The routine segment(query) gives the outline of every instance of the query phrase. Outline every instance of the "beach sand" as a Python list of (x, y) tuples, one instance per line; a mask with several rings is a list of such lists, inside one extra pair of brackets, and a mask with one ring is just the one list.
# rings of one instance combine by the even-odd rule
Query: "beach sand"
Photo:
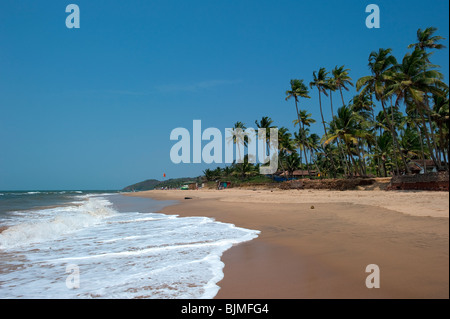
[[(235, 246), (224, 253), (222, 260), (225, 264), (223, 280), (218, 283), (221, 288), (216, 298), (278, 298), (282, 299), (313, 298), (449, 298), (449, 193), (444, 192), (358, 191), (228, 189), (224, 190), (172, 191), (158, 190), (128, 194), (163, 200), (179, 200), (178, 204), (164, 208), (160, 213), (184, 216), (206, 216), (241, 227), (262, 231), (258, 238)], [(366, 267), (369, 263), (378, 265), (380, 272), (380, 288), (366, 288)]]

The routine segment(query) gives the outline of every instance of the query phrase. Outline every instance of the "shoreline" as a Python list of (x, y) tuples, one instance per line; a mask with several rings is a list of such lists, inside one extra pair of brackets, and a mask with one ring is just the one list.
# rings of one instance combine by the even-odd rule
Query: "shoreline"
[[(284, 191), (229, 189), (221, 191), (211, 190), (189, 191), (166, 191), (158, 190), (126, 194), (126, 196), (148, 197), (159, 200), (179, 200), (176, 204), (163, 208), (160, 213), (187, 216), (204, 216), (240, 227), (262, 231), (257, 238), (232, 247), (223, 254), (222, 259), (225, 265), (223, 280), (217, 283), (220, 289), (215, 298), (221, 299), (266, 298), (276, 299), (343, 298), (449, 298), (448, 193), (442, 192), (326, 191)], [(365, 267), (370, 264), (376, 264), (380, 267), (381, 289), (368, 289), (365, 285), (366, 276)], [(187, 201), (184, 197), (193, 198)]]

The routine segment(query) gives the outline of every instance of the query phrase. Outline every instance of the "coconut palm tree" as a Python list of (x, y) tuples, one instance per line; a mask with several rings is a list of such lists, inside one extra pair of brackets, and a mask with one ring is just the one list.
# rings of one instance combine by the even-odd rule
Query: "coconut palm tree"
[[(339, 89), (342, 101), (343, 107), (345, 104), (343, 96), (342, 88), (348, 91), (347, 85), (353, 86), (352, 80), (348, 75), (349, 69), (345, 69), (344, 64), (340, 67), (335, 67), (332, 71), (333, 77), (330, 78), (329, 83), (332, 89), (330, 89), (330, 95), (331, 107), (332, 117), (334, 118), (333, 106), (332, 101), (332, 91)], [(347, 168), (347, 172), (349, 172), (349, 166), (343, 149), (340, 144), (341, 144), (340, 138), (337, 138), (337, 145), (341, 152), (342, 160), (345, 164), (344, 167)]]
[[(325, 68), (321, 67), (318, 72), (314, 71), (313, 74), (313, 80), (309, 84), (311, 89), (316, 86), (319, 94), (319, 104), (321, 117), (324, 130), (325, 136), (328, 134), (323, 114), (321, 99), (321, 93), (328, 97), (327, 89), (329, 89), (328, 73)], [(336, 173), (334, 160), (331, 153), (327, 152), (327, 148), (325, 145), (324, 149), (326, 157), (330, 160), (331, 165), (334, 177), (336, 177)]]
[(293, 176), (293, 172), (300, 167), (300, 160), (298, 154), (295, 152), (294, 152), (290, 154), (285, 156), (284, 159), (284, 165), (288, 173), (290, 178), (294, 177)]
[(308, 166), (306, 152), (306, 148), (308, 148), (305, 138), (307, 137), (303, 133), (302, 135), (300, 131), (305, 131), (305, 127), (310, 127), (310, 125), (315, 123), (316, 121), (312, 118), (312, 114), (307, 112), (306, 110), (299, 110), (299, 120), (295, 120), (294, 122), (294, 126), (300, 123), (299, 126), (299, 134), (295, 133), (296, 137), (297, 144), (299, 149), (300, 163), (302, 163), (302, 149), (304, 150), (305, 154), (305, 161)]
[(434, 27), (429, 27), (424, 30), (420, 29), (418, 29), (417, 34), (417, 43), (410, 44), (407, 48), (414, 48), (423, 50), (430, 49), (441, 49), (445, 48), (445, 46), (441, 44), (437, 43), (440, 41), (446, 39), (440, 36), (433, 36), (433, 35), (438, 29)]
[[(345, 105), (338, 109), (338, 114), (334, 118), (330, 127), (330, 134), (324, 136), (325, 140), (323, 145), (327, 145), (339, 139), (342, 141), (346, 148), (347, 154), (352, 162), (356, 173), (356, 169), (358, 166), (354, 159), (353, 154), (352, 147), (358, 143), (356, 135), (358, 119), (349, 107)], [(361, 169), (360, 171), (360, 175), (364, 175)], [(352, 173), (350, 170), (350, 176)]]
[(391, 137), (389, 132), (385, 131), (384, 133), (380, 135), (377, 139), (378, 150), (377, 151), (377, 156), (379, 156), (380, 160), (381, 161), (384, 174), (384, 178), (388, 176), (388, 170), (387, 165), (391, 166), (392, 161), (388, 159), (392, 156), (391, 153), (393, 148), (392, 147), (392, 137)]
[(328, 73), (325, 68), (320, 68), (318, 72), (314, 71), (313, 74), (313, 81), (310, 82), (310, 88), (316, 87), (318, 91), (319, 95), (319, 102), (320, 112), (322, 120), (322, 122), (325, 134), (327, 134), (327, 131), (323, 114), (321, 99), (321, 95), (322, 93), (326, 96), (328, 97), (327, 89), (329, 84), (328, 79), (327, 77)]
[(390, 130), (393, 141), (393, 147), (395, 162), (394, 160), (397, 176), (400, 172), (398, 166), (396, 153), (398, 148), (397, 134), (395, 130), (395, 127), (387, 115), (385, 103), (388, 98), (386, 95), (386, 87), (389, 77), (392, 73), (392, 69), (397, 65), (397, 61), (393, 55), (391, 55), (392, 49), (384, 49), (380, 48), (378, 52), (374, 51), (369, 55), (369, 68), (372, 74), (361, 78), (357, 81), (356, 86), (357, 90), (360, 91), (360, 95), (365, 95), (373, 92), (377, 100), (381, 102), (384, 114), (386, 115), (386, 121)]
[[(442, 81), (443, 75), (438, 71), (433, 69), (434, 66), (427, 62), (429, 54), (420, 49), (416, 48), (412, 53), (407, 53), (400, 64), (395, 65), (395, 71), (389, 77), (390, 83), (385, 90), (387, 95), (396, 95), (396, 107), (402, 99), (410, 108), (413, 107), (417, 109), (423, 126), (426, 139), (429, 149), (435, 151), (429, 153), (432, 159), (438, 169), (442, 169), (441, 157), (437, 144), (432, 123), (431, 110), (429, 106), (428, 93), (439, 95), (442, 94), (442, 90), (449, 87)], [(406, 103), (407, 99), (413, 103)], [(427, 126), (427, 122), (429, 125), (429, 132)]]
[(217, 179), (218, 177), (215, 171), (216, 170), (207, 169), (203, 171), (203, 173), (205, 177), (206, 181), (213, 181)]
[(327, 89), (329, 90), (330, 104), (331, 112), (333, 118), (334, 116), (333, 103), (332, 94), (337, 88), (335, 81), (336, 80), (332, 77), (328, 77), (327, 80)]
[(342, 89), (344, 89), (347, 91), (349, 91), (348, 85), (353, 86), (352, 80), (349, 75), (349, 73), (350, 69), (345, 69), (345, 65), (343, 65), (339, 67), (336, 66), (332, 71), (333, 76), (334, 78), (334, 82), (336, 86), (337, 89), (339, 89), (342, 101), (342, 105), (345, 105)]
[(289, 133), (287, 128), (283, 127), (282, 127), (278, 129), (278, 135), (279, 157), (279, 163), (281, 166), (283, 170), (283, 172), (285, 172), (284, 161), (288, 155), (292, 154), (294, 151), (294, 143), (291, 137), (292, 137), (291, 133)]
[[(233, 134), (231, 136), (227, 141), (227, 143), (232, 143), (236, 145), (242, 143), (246, 148), (248, 145), (248, 136), (246, 139), (244, 134), (243, 133), (246, 129), (246, 127), (244, 123), (239, 121), (234, 124), (231, 134)], [(238, 157), (240, 159), (242, 159), (241, 148), (242, 147), (237, 147)]]
[(443, 157), (445, 165), (448, 171), (449, 165), (449, 158), (448, 154), (449, 150), (449, 123), (450, 119), (449, 114), (449, 88), (443, 90), (442, 94), (438, 95), (434, 94), (432, 98), (433, 100), (432, 119), (436, 124), (438, 128), (439, 141), (439, 145), (442, 150)]
[(297, 118), (300, 123), (299, 112), (298, 104), (299, 102), (299, 98), (310, 98), (309, 94), (309, 90), (303, 82), (303, 80), (295, 79), (290, 80), (291, 89), (286, 91), (286, 96), (285, 100), (287, 101), (292, 98), (294, 98), (296, 110)]
[[(310, 174), (310, 169), (307, 155), (306, 150), (309, 149), (310, 151), (308, 139), (309, 135), (309, 129), (307, 128), (299, 128), (298, 132), (294, 132), (294, 142), (297, 146), (299, 149), (299, 154), (301, 155), (303, 150), (303, 152), (305, 157), (306, 168)], [(301, 156), (300, 158), (300, 164), (301, 162)]]
[(269, 117), (262, 117), (260, 121), (255, 120), (255, 123), (259, 130), (260, 129), (265, 129), (266, 131), (266, 155), (268, 155), (270, 154), (269, 149), (270, 151), (270, 130), (271, 128), (275, 128), (277, 127), (271, 124), (273, 124), (273, 120)]
[(320, 136), (314, 133), (308, 136), (306, 140), (307, 146), (309, 150), (310, 154), (310, 158), (312, 163), (316, 168), (318, 173), (320, 173), (320, 170), (317, 164), (317, 156), (314, 156), (314, 152), (316, 152), (319, 150), (320, 144)]

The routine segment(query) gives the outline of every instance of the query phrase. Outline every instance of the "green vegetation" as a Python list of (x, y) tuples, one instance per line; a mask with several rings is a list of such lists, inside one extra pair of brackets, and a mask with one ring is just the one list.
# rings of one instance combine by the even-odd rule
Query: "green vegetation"
[[(370, 53), (368, 61), (369, 75), (362, 77), (354, 84), (349, 71), (344, 65), (335, 67), (331, 72), (322, 67), (313, 72), (309, 88), (317, 92), (319, 99), (318, 107), (321, 115), (321, 123), (324, 133), (322, 137), (310, 133), (310, 126), (317, 121), (305, 109), (301, 109), (310, 97), (310, 92), (302, 79), (291, 79), (289, 88), (286, 92), (286, 101), (293, 99), (295, 103), (296, 117), (293, 122), (297, 131), (291, 133), (286, 127), (279, 127), (279, 169), (290, 176), (297, 169), (319, 172), (322, 177), (388, 176), (412, 173), (408, 164), (412, 160), (426, 162), (431, 160), (438, 171), (449, 171), (449, 87), (443, 80), (443, 76), (439, 71), (440, 67), (431, 63), (432, 51), (446, 48), (438, 42), (444, 38), (435, 35), (436, 28), (431, 27), (424, 30), (417, 30), (417, 42), (409, 46), (410, 51), (401, 60), (397, 60), (390, 49), (381, 49)], [(204, 170), (204, 178), (208, 181), (219, 180), (233, 180), (237, 183), (248, 181), (258, 175), (258, 166), (248, 163), (247, 157), (242, 165), (234, 163), (230, 167)], [(264, 117), (259, 121), (254, 121), (259, 128), (267, 128), (276, 127), (270, 117)], [(338, 90), (342, 103), (335, 113), (332, 96)], [(332, 120), (326, 123), (323, 112), (329, 98)], [(356, 91), (354, 97), (345, 103), (343, 90), (349, 91), (355, 85)], [(237, 122), (234, 127), (245, 129), (245, 123)], [(376, 113), (377, 106), (382, 108)]]
[(165, 181), (161, 181), (153, 179), (148, 180), (141, 182), (125, 187), (122, 191), (128, 192), (137, 191), (143, 191), (163, 188), (167, 187), (168, 188), (179, 188), (184, 185), (197, 182), (201, 183), (201, 178), (184, 177), (186, 178), (169, 179)]
[[(323, 129), (322, 137), (310, 132), (311, 125), (317, 122), (305, 108), (306, 101), (310, 98), (310, 92), (303, 79), (292, 79), (285, 95), (286, 101), (294, 101), (296, 116), (293, 120), (295, 131), (290, 133), (286, 127), (278, 127), (279, 157), (278, 167), (283, 176), (293, 177), (295, 170), (317, 174), (315, 178), (335, 177), (339, 178), (366, 177), (384, 177), (411, 173), (409, 161), (421, 161), (427, 170), (426, 163), (431, 161), (433, 167), (440, 171), (449, 171), (449, 87), (443, 80), (444, 76), (439, 71), (440, 67), (431, 63), (432, 51), (446, 48), (438, 42), (444, 38), (435, 35), (436, 28), (431, 27), (424, 30), (417, 30), (417, 42), (407, 46), (410, 50), (401, 60), (397, 60), (390, 49), (380, 49), (369, 54), (368, 61), (369, 74), (354, 82), (350, 76), (350, 70), (343, 65), (328, 71), (322, 67), (313, 72), (309, 88), (317, 93), (319, 98), (320, 122)], [(205, 182), (214, 188), (218, 180), (231, 182), (234, 186), (249, 183), (267, 183), (273, 181), (274, 176), (260, 176), (259, 165), (249, 163), (247, 154), (243, 163), (234, 163), (224, 168), (206, 169), (203, 177), (174, 179), (163, 182), (151, 180), (129, 186), (124, 189), (130, 191), (144, 190), (163, 187), (178, 188), (190, 182)], [(258, 129), (265, 128), (268, 136), (271, 128), (277, 127), (270, 117), (265, 116), (255, 122)], [(346, 103), (342, 90), (349, 91), (352, 86), (356, 89), (354, 96)], [(328, 99), (332, 117), (329, 123), (325, 121), (323, 109), (328, 103)], [(246, 148), (249, 140), (240, 141), (235, 139), (242, 137), (233, 136), (227, 143), (243, 143)], [(239, 121), (234, 124), (234, 129), (246, 130), (246, 124)], [(340, 97), (337, 110), (333, 100), (333, 95), (337, 90)]]

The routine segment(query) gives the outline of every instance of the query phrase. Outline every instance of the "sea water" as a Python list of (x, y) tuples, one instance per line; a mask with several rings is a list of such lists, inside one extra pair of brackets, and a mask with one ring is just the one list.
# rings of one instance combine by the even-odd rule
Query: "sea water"
[(217, 284), (223, 277), (223, 264), (220, 259), (223, 253), (233, 245), (256, 238), (259, 231), (240, 228), (205, 217), (181, 217), (157, 213), (162, 207), (172, 203), (143, 198), (127, 197), (117, 193), (65, 192), (0, 192), (0, 273), (0, 298), (213, 298), (220, 288)]

